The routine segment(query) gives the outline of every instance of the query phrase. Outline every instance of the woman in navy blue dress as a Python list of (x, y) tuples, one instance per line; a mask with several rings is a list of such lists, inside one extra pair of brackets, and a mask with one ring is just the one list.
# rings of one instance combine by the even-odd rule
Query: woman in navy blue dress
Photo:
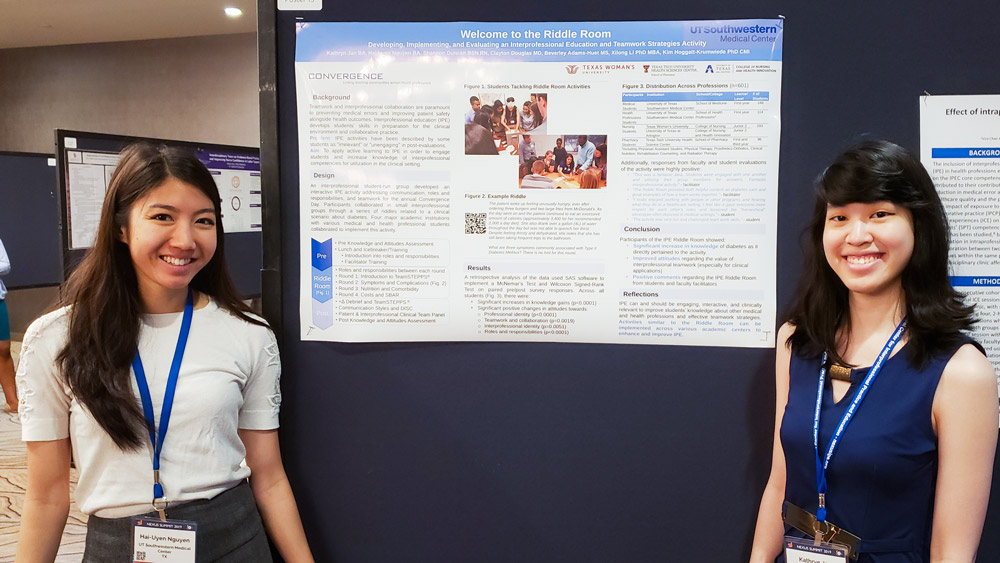
[[(801, 523), (823, 520), (860, 538), (858, 563), (973, 561), (976, 556), (989, 496), (997, 436), (998, 404), (995, 372), (979, 346), (964, 334), (973, 324), (973, 310), (950, 285), (948, 269), (948, 227), (944, 209), (927, 172), (911, 152), (885, 141), (865, 141), (841, 154), (819, 179), (804, 274), (788, 320), (778, 333), (776, 360), (776, 421), (771, 474), (760, 504), (751, 561), (757, 563), (783, 560), (783, 536), (814, 537)], [(856, 400), (861, 400), (829, 456), (827, 451), (843, 415)], [(817, 458), (828, 459), (824, 485), (817, 480)], [(819, 417), (818, 440), (814, 440), (813, 423)], [(868, 366), (880, 365), (871, 377)], [(821, 507), (820, 486), (826, 487)]]

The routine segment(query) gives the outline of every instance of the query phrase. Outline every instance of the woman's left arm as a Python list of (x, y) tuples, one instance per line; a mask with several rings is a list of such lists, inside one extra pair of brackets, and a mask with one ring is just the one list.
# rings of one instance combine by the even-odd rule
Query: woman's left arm
[(6, 275), (10, 270), (10, 263), (9, 258), (3, 245), (2, 241), (0, 241), (0, 275)]
[(281, 460), (277, 430), (251, 430), (239, 429), (239, 435), (246, 448), (246, 461), (251, 470), (250, 485), (268, 535), (277, 548), (283, 559), (289, 563), (310, 562), (314, 561), (308, 545), (295, 500)]
[(971, 344), (966, 344), (956, 352), (945, 367), (933, 402), (932, 418), (938, 438), (939, 462), (931, 543), (931, 561), (935, 563), (956, 562), (968, 563), (975, 560), (988, 504), (998, 432), (998, 413), (997, 380), (992, 366), (986, 357)]

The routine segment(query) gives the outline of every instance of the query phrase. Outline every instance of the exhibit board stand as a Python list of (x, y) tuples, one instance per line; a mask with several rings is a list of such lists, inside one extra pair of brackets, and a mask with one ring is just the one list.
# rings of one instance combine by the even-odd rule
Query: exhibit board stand
[[(443, 3), (394, 6), (279, 2), (279, 6), (315, 6), (312, 10), (276, 10), (274, 2), (259, 2), (264, 210), (264, 311), (279, 333), (283, 361), (282, 450), (309, 539), (319, 561), (740, 561), (748, 558), (759, 499), (770, 468), (774, 414), (773, 348), (524, 342), (337, 342), (303, 340), (301, 305), (303, 228), (301, 218), (304, 184), (296, 87), (296, 30), (313, 22), (550, 21), (671, 21), (784, 19), (776, 251), (777, 322), (795, 290), (802, 262), (799, 240), (813, 207), (812, 182), (841, 149), (865, 136), (890, 139), (917, 152), (919, 95), (1000, 92), (991, 54), (998, 41), (989, 25), (1000, 15), (1000, 6), (893, 5), (856, 2), (831, 6), (772, 1), (754, 5), (718, 0), (693, 5), (589, 4), (527, 17), (486, 14), (483, 9)], [(980, 560), (1000, 560), (1000, 539), (987, 532), (980, 547)], [(996, 503), (990, 503), (986, 531), (1000, 523)]]
[(52, 154), (0, 152), (0, 233), (0, 237), (10, 258), (12, 266), (11, 272), (3, 277), (3, 283), (9, 289), (23, 289), (58, 285), (62, 280), (62, 262), (61, 257), (59, 200), (57, 196), (56, 161)]

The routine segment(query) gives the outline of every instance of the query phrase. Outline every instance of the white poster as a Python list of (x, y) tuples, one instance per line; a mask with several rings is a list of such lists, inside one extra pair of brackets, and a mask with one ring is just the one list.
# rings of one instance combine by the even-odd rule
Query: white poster
[(951, 234), (950, 262), (953, 287), (967, 295), (967, 302), (976, 304), (976, 315), (979, 319), (971, 335), (983, 345), (996, 370), (1000, 374), (1000, 95), (969, 95), (965, 96), (924, 96), (920, 98), (921, 161), (929, 172), (939, 193), (947, 213)]
[(196, 157), (205, 164), (217, 185), (222, 202), (223, 229), (227, 233), (261, 231), (261, 208), (260, 161), (259, 154), (233, 150), (197, 148)]
[(782, 42), (782, 20), (735, 21), (520, 23), (300, 23), (297, 28), (296, 69), (300, 173), (301, 253), (301, 337), (309, 341), (540, 341), (773, 347), (776, 300), (775, 262)]
[(67, 211), (70, 240), (69, 245), (70, 249), (84, 249), (92, 246), (100, 218), (102, 206), (111, 174), (117, 165), (118, 157), (117, 153), (110, 153), (93, 151), (67, 150)]

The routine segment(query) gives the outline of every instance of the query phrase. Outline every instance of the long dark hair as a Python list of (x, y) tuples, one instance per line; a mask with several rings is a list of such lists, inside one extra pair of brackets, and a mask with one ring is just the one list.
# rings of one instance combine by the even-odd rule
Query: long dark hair
[(607, 153), (607, 143), (601, 143), (595, 149), (601, 153), (601, 157), (595, 157), (593, 164), (594, 166), (599, 168), (606, 167), (608, 158)]
[(964, 295), (951, 288), (948, 269), (949, 229), (942, 203), (926, 170), (911, 152), (889, 141), (867, 140), (859, 143), (839, 155), (817, 180), (815, 208), (808, 231), (808, 243), (805, 247), (805, 271), (788, 319), (796, 328), (789, 341), (795, 349), (806, 355), (820, 355), (825, 349), (836, 363), (846, 364), (837, 349), (838, 330), (849, 329), (850, 318), (847, 289), (826, 261), (822, 241), (828, 205), (840, 206), (858, 202), (890, 201), (909, 210), (913, 219), (914, 241), (913, 254), (900, 276), (906, 307), (909, 362), (918, 367), (924, 365), (931, 357), (956, 345), (962, 338), (961, 332), (970, 328), (974, 322), (973, 307), (964, 303)]
[(122, 450), (137, 450), (146, 439), (145, 420), (132, 390), (130, 364), (137, 347), (142, 310), (135, 270), (127, 244), (121, 240), (122, 229), (127, 227), (132, 206), (149, 192), (171, 177), (196, 187), (212, 201), (215, 209), (217, 247), (213, 257), (192, 280), (190, 287), (214, 298), (220, 307), (252, 323), (265, 324), (247, 314), (251, 311), (242, 301), (233, 286), (225, 266), (220, 195), (211, 174), (194, 155), (179, 148), (138, 143), (124, 149), (111, 179), (103, 205), (94, 244), (65, 284), (61, 299), (63, 305), (70, 305), (67, 343), (56, 359), (72, 392)]

